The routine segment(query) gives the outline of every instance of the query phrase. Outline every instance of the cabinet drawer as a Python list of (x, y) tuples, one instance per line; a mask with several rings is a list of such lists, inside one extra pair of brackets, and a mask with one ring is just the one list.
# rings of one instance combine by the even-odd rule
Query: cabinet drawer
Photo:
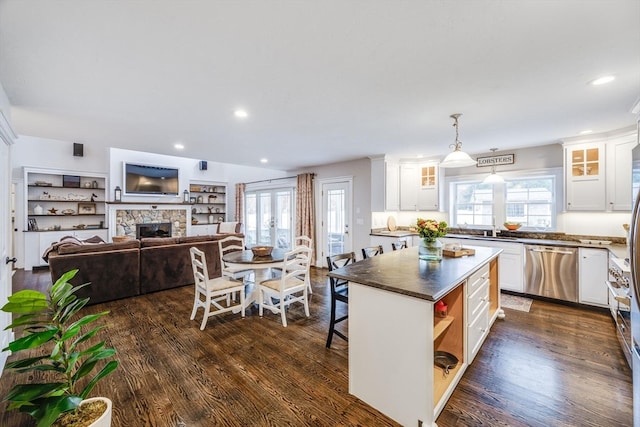
[(484, 303), (488, 302), (489, 298), (489, 280), (485, 279), (481, 284), (475, 291), (475, 292), (468, 297), (467, 304), (467, 315), (468, 323), (473, 322), (476, 318), (476, 317), (483, 307)]
[(468, 291), (468, 295), (473, 294), (477, 288), (483, 284), (485, 280), (487, 280), (489, 276), (489, 264), (487, 263), (477, 271), (468, 277), (467, 281)]
[(469, 363), (471, 363), (473, 359), (479, 350), (485, 337), (488, 333), (489, 327), (489, 317), (488, 313), (489, 307), (489, 303), (485, 303), (480, 307), (482, 307), (477, 318), (469, 325), (467, 334), (468, 356)]

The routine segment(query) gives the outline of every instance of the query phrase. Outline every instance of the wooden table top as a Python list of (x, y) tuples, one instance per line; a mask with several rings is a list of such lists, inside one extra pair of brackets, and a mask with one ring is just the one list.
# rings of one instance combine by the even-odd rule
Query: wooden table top
[(284, 262), (284, 256), (287, 251), (279, 248), (273, 248), (271, 255), (256, 257), (251, 250), (236, 251), (225, 254), (222, 258), (225, 262), (237, 264), (267, 264), (280, 262)]

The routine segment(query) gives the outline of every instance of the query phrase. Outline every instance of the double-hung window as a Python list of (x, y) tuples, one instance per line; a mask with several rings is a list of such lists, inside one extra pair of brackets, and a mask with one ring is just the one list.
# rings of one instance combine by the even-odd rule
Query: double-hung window
[(546, 176), (544, 177), (526, 178), (507, 180), (505, 184), (506, 188), (505, 213), (505, 221), (522, 223), (523, 227), (550, 228), (555, 227), (555, 215), (554, 192), (555, 186), (554, 177)]
[(541, 229), (554, 229), (556, 208), (555, 203), (556, 178), (553, 174), (542, 176), (522, 177), (506, 179), (504, 184), (484, 184), (480, 181), (463, 181), (451, 183), (452, 209), (450, 220), (452, 224), (459, 226), (490, 226), (494, 224), (498, 225), (504, 222), (520, 222), (523, 227)]
[(455, 201), (454, 202), (454, 213), (455, 217), (453, 223), (460, 225), (491, 225), (493, 218), (494, 197), (492, 184), (483, 184), (480, 182), (461, 182), (454, 184)]

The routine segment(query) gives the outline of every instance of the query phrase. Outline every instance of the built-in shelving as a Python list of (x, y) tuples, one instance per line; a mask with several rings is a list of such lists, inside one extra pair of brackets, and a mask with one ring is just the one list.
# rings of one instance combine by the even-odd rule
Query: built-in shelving
[(41, 258), (43, 252), (53, 243), (66, 235), (70, 235), (80, 238), (87, 238), (96, 235), (106, 240), (108, 226), (106, 204), (107, 175), (99, 173), (24, 167), (24, 223), (22, 229), (25, 233), (25, 268), (29, 269), (34, 266), (47, 265)]
[(226, 193), (226, 183), (203, 182), (194, 182), (190, 183), (189, 187), (192, 219), (192, 226), (204, 226), (221, 223), (226, 221), (226, 208), (227, 206)]

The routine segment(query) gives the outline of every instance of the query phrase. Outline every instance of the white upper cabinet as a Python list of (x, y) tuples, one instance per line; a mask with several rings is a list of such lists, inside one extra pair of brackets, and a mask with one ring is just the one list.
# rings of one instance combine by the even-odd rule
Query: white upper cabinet
[(399, 186), (399, 167), (397, 162), (381, 157), (371, 159), (371, 209), (373, 212), (390, 211), (397, 211), (399, 208), (399, 198), (398, 194)]
[(439, 187), (441, 182), (440, 169), (437, 162), (429, 162), (421, 164), (411, 163), (404, 163), (400, 164), (400, 210), (415, 211), (433, 211), (439, 209)]
[(608, 209), (615, 211), (631, 211), (632, 209), (632, 149), (637, 145), (636, 134), (627, 134), (607, 141), (607, 181)]
[(564, 141), (566, 211), (630, 211), (632, 207), (632, 160), (631, 151), (637, 143), (637, 130), (628, 128), (624, 130), (587, 139)]
[(565, 173), (566, 195), (566, 210), (571, 211), (604, 211), (606, 206), (605, 199), (605, 146), (604, 142), (592, 142), (580, 144), (573, 144), (565, 146)]

